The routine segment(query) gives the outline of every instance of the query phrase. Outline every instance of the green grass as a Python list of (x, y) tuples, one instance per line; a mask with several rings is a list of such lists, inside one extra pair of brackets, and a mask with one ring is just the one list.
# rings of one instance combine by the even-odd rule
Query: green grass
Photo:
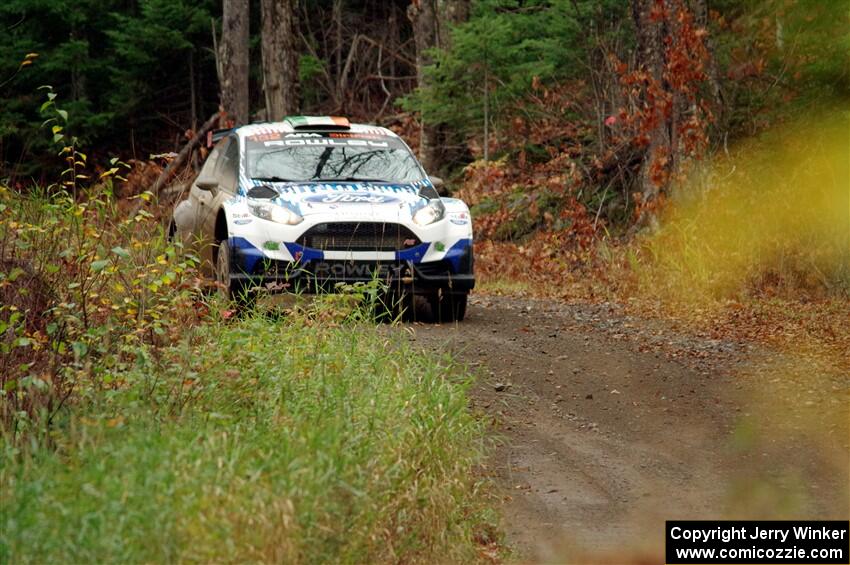
[(237, 561), (287, 562), (462, 561), (477, 559), (477, 544), (488, 540), (491, 516), (476, 467), (482, 453), (483, 427), (469, 412), (466, 392), (469, 378), (449, 361), (414, 351), (401, 339), (378, 331), (373, 325), (318, 323), (305, 316), (295, 315), (274, 322), (259, 316), (233, 322), (213, 322), (184, 332), (183, 340), (159, 352), (140, 350), (131, 369), (111, 376), (112, 384), (82, 387), (47, 441), (12, 441), (7, 431), (0, 460), (0, 562), (29, 563)]
[(482, 280), (476, 287), (476, 292), (485, 294), (506, 295), (520, 295), (520, 296), (532, 294), (533, 288), (529, 282), (514, 279), (489, 277)]

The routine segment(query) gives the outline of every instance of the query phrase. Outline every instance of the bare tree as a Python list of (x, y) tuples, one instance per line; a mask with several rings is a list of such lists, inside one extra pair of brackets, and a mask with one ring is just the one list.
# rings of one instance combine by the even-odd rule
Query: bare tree
[[(434, 48), (445, 49), (450, 48), (450, 34), (451, 26), (467, 21), (469, 14), (469, 0), (413, 0), (408, 7), (408, 16), (412, 24), (416, 49), (416, 67), (418, 86), (422, 88), (428, 88), (428, 81), (424, 71), (425, 67), (435, 62), (428, 51)], [(426, 171), (437, 170), (443, 162), (442, 147), (445, 141), (445, 132), (423, 119), (420, 135), (420, 159)]]
[(249, 0), (223, 0), (222, 34), (218, 54), (220, 64), (218, 66), (221, 104), (231, 120), (238, 124), (248, 123), (249, 116)]
[[(428, 83), (425, 73), (425, 68), (434, 62), (428, 51), (438, 45), (438, 36), (436, 0), (414, 0), (408, 8), (408, 15), (413, 27), (416, 50), (416, 69), (417, 81), (419, 88), (427, 88)], [(437, 151), (437, 131), (435, 126), (429, 124), (423, 119), (421, 123), (419, 155), (420, 160), (425, 170), (430, 172), (436, 169), (438, 164)]]
[(261, 39), (263, 83), (267, 119), (277, 121), (290, 114), (297, 113), (299, 106), (298, 41), (296, 22), (296, 0), (261, 0), (262, 22), (262, 39)]
[(468, 21), (470, 13), (470, 0), (439, 0), (438, 5), (440, 47), (444, 49), (449, 49), (451, 42), (451, 27)]
[(403, 16), (410, 0), (364, 0), (353, 10), (350, 0), (332, 0), (325, 10), (317, 10), (314, 2), (297, 1), (299, 47), (311, 60), (310, 90), (302, 88), (302, 105), (320, 113), (373, 116), (372, 121), (380, 121), (395, 98), (410, 92), (417, 85), (415, 54), (412, 28)]

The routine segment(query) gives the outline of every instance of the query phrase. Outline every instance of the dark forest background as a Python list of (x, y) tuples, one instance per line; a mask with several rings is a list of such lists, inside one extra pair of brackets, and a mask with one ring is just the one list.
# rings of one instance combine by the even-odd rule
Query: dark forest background
[[(44, 108), (46, 84), (52, 86), (56, 103), (68, 117), (64, 131), (88, 151), (92, 166), (114, 156), (136, 163), (176, 150), (227, 100), (233, 74), (230, 60), (247, 50), (246, 89), (231, 93), (248, 111), (224, 107), (237, 122), (264, 120), (268, 115), (268, 69), (264, 70), (264, 45), (291, 58), (297, 68), (282, 83), (284, 113), (337, 114), (393, 127), (409, 140), (430, 172), (457, 177), (472, 161), (503, 162), (523, 179), (523, 194), (538, 194), (544, 208), (568, 191), (603, 220), (616, 225), (640, 224), (685, 164), (800, 113), (848, 98), (847, 3), (804, 0), (733, 1), (729, 0), (262, 0), (8, 0), (0, 8), (0, 176), (13, 186), (43, 181), (62, 165), (48, 127), (43, 125), (53, 108)], [(248, 29), (243, 46), (224, 15), (229, 8)]]

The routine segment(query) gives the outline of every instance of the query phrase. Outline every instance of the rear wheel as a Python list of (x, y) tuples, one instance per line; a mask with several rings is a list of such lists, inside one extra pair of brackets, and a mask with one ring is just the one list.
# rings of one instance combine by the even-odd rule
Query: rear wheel
[(467, 308), (468, 296), (468, 292), (457, 292), (441, 291), (431, 298), (431, 308), (434, 321), (438, 323), (450, 323), (463, 321)]

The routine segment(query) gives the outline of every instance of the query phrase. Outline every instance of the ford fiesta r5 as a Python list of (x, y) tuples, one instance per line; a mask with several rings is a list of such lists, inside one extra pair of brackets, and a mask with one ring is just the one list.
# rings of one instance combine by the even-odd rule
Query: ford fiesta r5
[(215, 145), (185, 200), (174, 209), (171, 233), (201, 257), (203, 272), (216, 281), (230, 299), (256, 288), (312, 293), (335, 289), (339, 284), (381, 279), (394, 293), (428, 298), (436, 318), (445, 321), (463, 320), (469, 291), (474, 287), (472, 225), (469, 209), (461, 200), (441, 196), (404, 141), (388, 129), (369, 125), (350, 124), (345, 118), (297, 117), (278, 123), (251, 124), (230, 131)]

